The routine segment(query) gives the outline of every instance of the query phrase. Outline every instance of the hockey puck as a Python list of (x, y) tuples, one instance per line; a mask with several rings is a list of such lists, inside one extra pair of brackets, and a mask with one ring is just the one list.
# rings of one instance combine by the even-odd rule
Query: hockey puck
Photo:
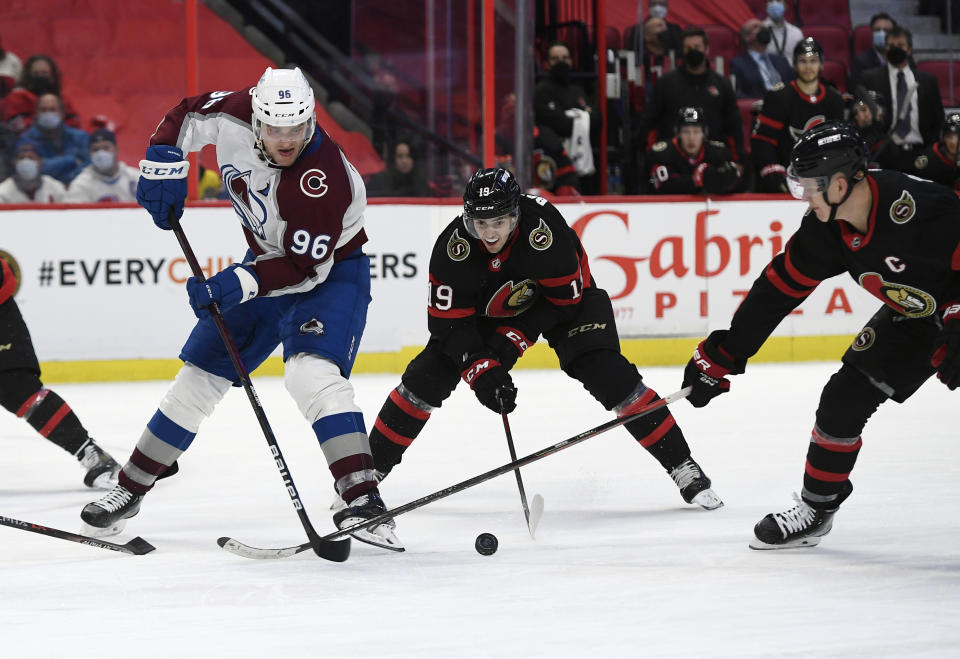
[(475, 547), (477, 552), (482, 555), (487, 556), (494, 554), (498, 548), (498, 540), (495, 535), (488, 533), (482, 533), (477, 536), (475, 543)]

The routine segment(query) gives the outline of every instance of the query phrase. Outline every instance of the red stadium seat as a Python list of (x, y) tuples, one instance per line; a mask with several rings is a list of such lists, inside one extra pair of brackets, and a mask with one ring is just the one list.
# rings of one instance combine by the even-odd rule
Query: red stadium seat
[(822, 81), (833, 83), (841, 93), (847, 92), (847, 79), (848, 67), (845, 67), (843, 63), (836, 60), (826, 59), (823, 64), (821, 75)]
[(873, 44), (873, 34), (869, 25), (857, 25), (853, 31), (853, 53), (857, 54), (869, 49)]
[(824, 51), (824, 58), (841, 62), (845, 67), (849, 68), (850, 56), (850, 33), (848, 29), (829, 25), (805, 25), (803, 31), (805, 36), (815, 38), (820, 44)]
[(845, 28), (849, 31), (851, 27), (849, 0), (797, 0), (799, 13), (799, 23), (804, 29), (805, 34), (807, 25), (830, 25)]
[[(927, 60), (917, 62), (917, 69), (934, 75), (938, 78), (942, 98), (944, 105), (955, 105), (960, 104), (960, 61), (936, 60)], [(953, 69), (953, 88), (951, 93), (950, 76), (950, 68), (952, 63)]]
[(606, 49), (620, 50), (622, 45), (620, 32), (616, 26), (611, 26), (607, 25), (605, 29), (605, 33)]
[[(746, 3), (756, 17), (762, 20), (766, 18), (766, 6), (767, 0), (746, 0)], [(785, 20), (790, 23), (796, 23), (796, 16), (794, 4), (794, 0), (784, 0), (785, 8)]]
[(703, 28), (708, 37), (709, 55), (711, 58), (719, 56), (723, 57), (727, 60), (731, 59), (739, 53), (740, 49), (739, 36), (734, 30), (727, 26), (723, 25), (705, 25)]
[(738, 109), (741, 117), (744, 140), (744, 146), (745, 152), (749, 153), (751, 144), (750, 137), (753, 131), (755, 121), (754, 106), (760, 99), (746, 98), (742, 98), (737, 100)]

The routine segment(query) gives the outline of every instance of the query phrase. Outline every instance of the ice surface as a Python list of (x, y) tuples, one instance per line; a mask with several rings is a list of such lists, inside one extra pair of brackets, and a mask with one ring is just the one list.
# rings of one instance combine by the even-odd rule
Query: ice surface
[[(931, 380), (906, 404), (885, 403), (868, 425), (854, 477), (855, 491), (836, 518), (833, 531), (817, 548), (763, 553), (747, 549), (752, 527), (764, 514), (793, 506), (790, 494), (800, 488), (806, 448), (820, 391), (837, 364), (751, 365), (748, 373), (734, 378), (732, 392), (699, 411), (682, 400), (671, 407), (726, 507), (712, 513), (684, 504), (666, 473), (620, 428), (524, 468), (527, 495), (543, 494), (546, 508), (534, 542), (528, 535), (512, 474), (501, 477), (398, 518), (398, 532), (408, 551), (398, 555), (355, 542), (349, 562), (334, 565), (307, 553), (279, 561), (254, 561), (227, 554), (214, 541), (224, 534), (263, 548), (303, 542), (303, 533), (242, 390), (231, 391), (181, 461), (180, 474), (157, 485), (118, 541), (140, 535), (158, 548), (146, 556), (128, 556), (0, 526), (0, 655), (7, 657), (676, 657), (946, 657), (960, 653), (960, 530), (957, 523), (959, 395)], [(500, 419), (477, 404), (468, 390), (458, 390), (435, 416), (381, 489), (388, 504), (398, 505), (506, 463), (509, 457)], [(78, 463), (7, 413), (0, 418), (0, 514), (77, 532), (81, 506), (96, 497), (84, 487)], [(518, 371), (519, 407), (510, 420), (521, 457), (610, 419), (580, 386), (557, 371)], [(56, 385), (100, 443), (124, 462), (168, 384), (148, 383)], [(278, 379), (255, 378), (257, 389), (315, 526), (322, 532), (331, 531), (331, 477), (314, 437)], [(353, 378), (369, 426), (398, 375), (379, 375)], [(680, 388), (680, 368), (644, 368), (645, 381), (664, 395)], [(476, 554), (473, 540), (482, 530), (497, 534), (501, 548), (490, 558)]]

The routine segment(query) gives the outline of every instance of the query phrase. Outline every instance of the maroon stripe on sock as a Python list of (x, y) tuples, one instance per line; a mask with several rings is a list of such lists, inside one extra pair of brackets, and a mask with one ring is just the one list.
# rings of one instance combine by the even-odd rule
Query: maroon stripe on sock
[(151, 459), (135, 448), (128, 461), (132, 463), (139, 469), (154, 476), (158, 476), (168, 469), (169, 466)]

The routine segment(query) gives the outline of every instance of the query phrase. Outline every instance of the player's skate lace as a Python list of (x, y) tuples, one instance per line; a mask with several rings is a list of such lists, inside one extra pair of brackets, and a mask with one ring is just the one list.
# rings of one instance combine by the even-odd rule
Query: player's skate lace
[(678, 488), (682, 490), (691, 484), (695, 480), (703, 476), (703, 473), (697, 464), (693, 460), (689, 458), (669, 472)]
[(797, 504), (796, 506), (786, 511), (773, 514), (772, 516), (782, 532), (784, 537), (789, 537), (791, 534), (800, 532), (806, 529), (814, 522), (817, 511), (811, 507), (805, 502), (794, 492), (793, 497)]
[(120, 469), (120, 465), (91, 439), (88, 439), (75, 456), (86, 471), (84, 478), (84, 484), (89, 487), (108, 489), (116, 485), (117, 481), (117, 475)]
[(105, 495), (94, 504), (110, 513), (114, 513), (128, 504), (135, 496), (132, 492), (121, 486), (117, 486)]

